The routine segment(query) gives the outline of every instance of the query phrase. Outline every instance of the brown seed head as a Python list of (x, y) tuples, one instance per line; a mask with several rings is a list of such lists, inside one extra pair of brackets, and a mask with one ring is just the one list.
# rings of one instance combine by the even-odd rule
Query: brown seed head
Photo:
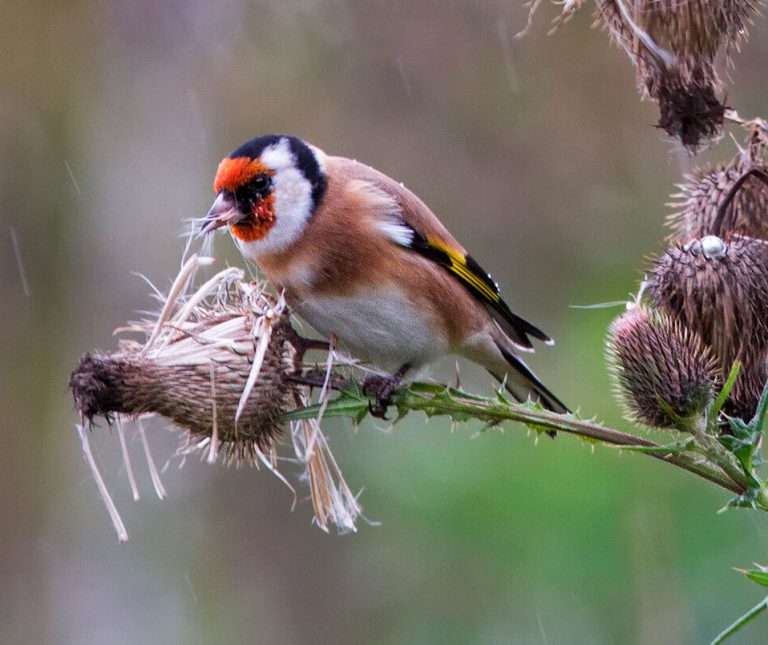
[(756, 173), (763, 172), (768, 178), (768, 166), (763, 162), (764, 151), (760, 145), (760, 149), (752, 148), (751, 154), (737, 156), (731, 163), (713, 168), (703, 168), (695, 170), (686, 183), (680, 186), (681, 192), (673, 196), (679, 200), (671, 205), (680, 209), (667, 220), (673, 231), (672, 240), (682, 243), (709, 235), (727, 236), (735, 234), (768, 240), (768, 183)]
[(638, 305), (614, 320), (609, 330), (607, 352), (617, 384), (617, 392), (624, 403), (631, 420), (654, 427), (675, 428), (679, 427), (658, 400), (662, 399), (679, 418), (690, 419), (701, 416), (714, 397), (719, 377), (717, 361), (698, 336), (670, 317), (658, 312), (649, 312)]
[(283, 306), (251, 284), (231, 279), (228, 284), (224, 281), (209, 293), (203, 293), (198, 302), (179, 301), (175, 314), (158, 326), (157, 320), (136, 323), (131, 331), (142, 331), (149, 336), (159, 328), (151, 347), (130, 341), (122, 341), (120, 350), (111, 354), (86, 354), (80, 360), (68, 381), (78, 409), (89, 422), (97, 415), (109, 419), (113, 413), (137, 416), (146, 413), (158, 413), (199, 438), (210, 437), (227, 461), (256, 461), (257, 451), (265, 452), (272, 448), (281, 430), (279, 416), (295, 405), (296, 386), (288, 379), (295, 352), (287, 337), (288, 319), (279, 315)]
[(696, 332), (712, 348), (723, 366), (728, 370), (735, 359), (746, 353), (768, 346), (768, 242), (747, 237), (735, 236), (726, 242), (710, 236), (686, 245), (673, 247), (657, 259), (647, 282), (645, 294), (653, 305), (669, 315), (678, 318), (690, 329)]
[[(70, 387), (82, 417), (92, 423), (95, 416), (159, 414), (169, 419), (186, 432), (177, 454), (183, 457), (193, 454), (204, 455), (211, 464), (221, 455), (226, 463), (263, 465), (293, 490), (278, 468), (278, 438), (283, 429), (281, 418), (285, 412), (310, 405), (310, 393), (294, 384), (295, 369), (301, 364), (296, 347), (302, 348), (290, 324), (284, 297), (275, 298), (258, 283), (246, 280), (244, 271), (232, 267), (221, 271), (193, 290), (197, 270), (212, 264), (213, 258), (192, 254), (184, 263), (156, 318), (132, 323), (117, 332), (134, 332), (146, 336), (145, 343), (122, 339), (119, 351), (109, 354), (84, 354), (70, 377)], [(292, 461), (304, 467), (303, 479), (308, 483), (317, 525), (327, 531), (334, 524), (341, 532), (354, 531), (361, 507), (344, 478), (316, 418), (285, 423), (293, 453)], [(122, 540), (128, 537), (103, 483), (99, 486)], [(84, 451), (98, 482), (102, 481), (93, 461), (84, 428), (80, 428)], [(145, 450), (158, 494), (164, 495), (145, 440)], [(326, 378), (330, 380), (334, 360), (332, 351), (326, 362)], [(123, 451), (127, 472), (131, 472), (128, 452)]]
[(742, 370), (725, 408), (726, 412), (745, 418), (751, 418), (767, 377), (766, 360), (768, 353), (768, 241), (734, 235), (727, 243), (710, 236), (683, 246), (673, 247), (658, 259), (646, 284), (645, 295), (650, 303), (694, 332), (712, 349), (722, 368), (724, 378), (735, 360), (742, 362)]
[(218, 437), (227, 459), (251, 459), (254, 445), (264, 452), (271, 448), (281, 431), (278, 417), (292, 406), (295, 387), (286, 377), (291, 367), (289, 348), (281, 334), (275, 333), (270, 341), (259, 375), (237, 424), (234, 417), (251, 368), (248, 356), (232, 357), (225, 362), (201, 362), (193, 364), (163, 365), (150, 360), (143, 360), (134, 352), (106, 355), (84, 354), (70, 377), (70, 385), (79, 411), (91, 422), (96, 415), (108, 418), (114, 413), (136, 416), (146, 413), (157, 413), (171, 420), (177, 425), (200, 437), (210, 437), (213, 432), (214, 405)]
[(660, 104), (660, 126), (672, 136), (678, 137), (687, 147), (694, 149), (704, 141), (718, 134), (722, 125), (725, 107), (715, 94), (723, 87), (714, 65), (715, 56), (721, 51), (729, 52), (746, 33), (746, 27), (757, 8), (752, 0), (723, 0), (716, 2), (700, 0), (597, 0), (596, 21), (607, 28), (613, 40), (625, 50), (636, 66), (638, 84), (642, 91)]
[[(739, 0), (655, 0), (598, 0), (598, 13), (611, 23), (606, 25), (616, 32), (613, 37), (621, 40), (621, 45), (629, 44), (638, 37), (637, 30), (632, 27), (630, 21), (649, 36), (657, 46), (677, 56), (694, 58), (699, 57), (712, 59), (723, 46), (732, 47), (743, 37), (751, 15), (756, 12), (755, 2)], [(647, 55), (641, 48), (641, 43), (634, 43), (634, 51), (639, 56)]]

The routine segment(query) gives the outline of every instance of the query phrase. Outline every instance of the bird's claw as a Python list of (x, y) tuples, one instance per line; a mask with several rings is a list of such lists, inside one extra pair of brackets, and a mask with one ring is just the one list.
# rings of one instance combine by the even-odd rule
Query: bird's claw
[(372, 416), (388, 421), (386, 414), (387, 409), (392, 403), (392, 395), (399, 384), (401, 379), (396, 376), (382, 375), (370, 375), (365, 378), (362, 386), (363, 392), (366, 396), (374, 397), (368, 404), (369, 411)]
[(317, 339), (307, 338), (299, 334), (295, 329), (291, 323), (290, 315), (286, 313), (283, 317), (280, 322), (281, 329), (284, 334), (287, 341), (292, 345), (294, 349), (293, 368), (294, 374), (301, 374), (304, 362), (304, 356), (308, 350), (328, 350), (329, 346), (328, 342)]

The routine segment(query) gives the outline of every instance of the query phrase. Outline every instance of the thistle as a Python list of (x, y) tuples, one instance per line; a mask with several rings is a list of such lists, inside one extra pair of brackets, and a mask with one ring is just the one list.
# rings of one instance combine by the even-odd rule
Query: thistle
[[(197, 268), (210, 262), (194, 255), (185, 265), (171, 289), (158, 316), (133, 323), (117, 331), (137, 333), (147, 338), (145, 343), (124, 339), (115, 353), (87, 353), (80, 359), (68, 382), (84, 423), (92, 427), (97, 416), (116, 422), (122, 441), (121, 417), (139, 420), (147, 414), (157, 414), (169, 420), (184, 433), (178, 455), (200, 454), (211, 464), (221, 457), (225, 463), (263, 465), (287, 484), (276, 463), (281, 437), (289, 436), (296, 461), (305, 466), (304, 478), (308, 481), (317, 524), (326, 531), (333, 523), (342, 531), (355, 530), (355, 521), (361, 509), (342, 476), (316, 419), (287, 422), (281, 419), (286, 413), (309, 404), (308, 393), (295, 383), (295, 334), (290, 325), (285, 299), (273, 297), (257, 283), (246, 281), (243, 270), (231, 268), (220, 272), (189, 295), (183, 295)], [(117, 528), (123, 526), (105, 487), (99, 485)], [(86, 432), (82, 432), (83, 447), (98, 483), (101, 479), (89, 454)], [(164, 496), (145, 441), (145, 448), (158, 495)], [(125, 449), (126, 471), (132, 472)]]
[(686, 147), (692, 150), (721, 132), (726, 106), (717, 96), (724, 86), (715, 68), (715, 58), (721, 51), (727, 55), (745, 34), (750, 18), (756, 11), (756, 3), (750, 0), (726, 0), (715, 2), (704, 0), (636, 0), (630, 3), (625, 0), (597, 0), (596, 20), (609, 31), (611, 38), (625, 50), (636, 66), (638, 85), (642, 92), (657, 102), (660, 110), (659, 126), (672, 136), (679, 138)]
[[(222, 452), (226, 462), (238, 463), (256, 460), (256, 451), (270, 452), (283, 430), (279, 421), (279, 416), (291, 408), (298, 388), (287, 379), (291, 349), (281, 332), (275, 331), (271, 335), (258, 376), (241, 414), (237, 415), (243, 387), (251, 372), (248, 352), (238, 353), (229, 349), (208, 354), (201, 350), (190, 364), (167, 364), (168, 354), (158, 360), (140, 358), (140, 346), (130, 343), (117, 353), (104, 355), (87, 353), (80, 360), (70, 378), (70, 386), (78, 408), (91, 423), (97, 415), (110, 419), (115, 413), (133, 416), (150, 413), (160, 414), (201, 439), (206, 438), (216, 444), (214, 452)], [(203, 331), (216, 334), (215, 323)]]
[(711, 351), (696, 334), (663, 313), (649, 311), (635, 304), (631, 309), (614, 320), (609, 330), (607, 352), (616, 382), (618, 395), (624, 404), (629, 418), (639, 423), (660, 428), (691, 429), (701, 424), (708, 406), (714, 398), (720, 374), (717, 362)]
[(708, 236), (689, 244), (671, 248), (656, 261), (645, 287), (644, 293), (649, 303), (699, 336), (712, 350), (723, 370), (727, 370), (738, 359), (744, 366), (725, 410), (750, 419), (766, 380), (766, 357), (768, 353), (768, 241), (738, 236), (731, 237), (727, 242), (713, 236)]
[(725, 236), (735, 234), (768, 240), (768, 167), (765, 163), (765, 143), (755, 136), (751, 145), (728, 164), (710, 168), (700, 168), (695, 170), (680, 187), (681, 191), (672, 197), (677, 200), (672, 205), (680, 210), (669, 217), (668, 222), (673, 230), (672, 239), (682, 243), (709, 235)]

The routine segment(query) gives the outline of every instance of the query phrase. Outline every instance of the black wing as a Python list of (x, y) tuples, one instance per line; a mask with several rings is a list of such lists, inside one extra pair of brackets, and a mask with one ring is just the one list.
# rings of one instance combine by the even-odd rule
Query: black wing
[(552, 343), (551, 338), (531, 323), (512, 312), (501, 296), (499, 286), (491, 277), (471, 256), (447, 245), (442, 241), (423, 236), (406, 224), (402, 224), (414, 232), (410, 243), (401, 245), (414, 251), (443, 267), (453, 276), (481, 302), (505, 334), (517, 345), (526, 349), (533, 349), (529, 335), (546, 343)]

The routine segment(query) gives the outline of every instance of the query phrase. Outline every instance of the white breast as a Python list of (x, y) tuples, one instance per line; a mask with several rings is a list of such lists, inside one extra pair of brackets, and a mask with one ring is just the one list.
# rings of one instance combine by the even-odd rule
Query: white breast
[(335, 334), (341, 343), (354, 357), (371, 362), (374, 366), (393, 374), (406, 363), (415, 369), (433, 361), (449, 351), (447, 339), (435, 330), (427, 314), (413, 307), (406, 294), (395, 287), (382, 286), (351, 296), (322, 296), (305, 299), (298, 306), (298, 313), (319, 332), (328, 338)]

